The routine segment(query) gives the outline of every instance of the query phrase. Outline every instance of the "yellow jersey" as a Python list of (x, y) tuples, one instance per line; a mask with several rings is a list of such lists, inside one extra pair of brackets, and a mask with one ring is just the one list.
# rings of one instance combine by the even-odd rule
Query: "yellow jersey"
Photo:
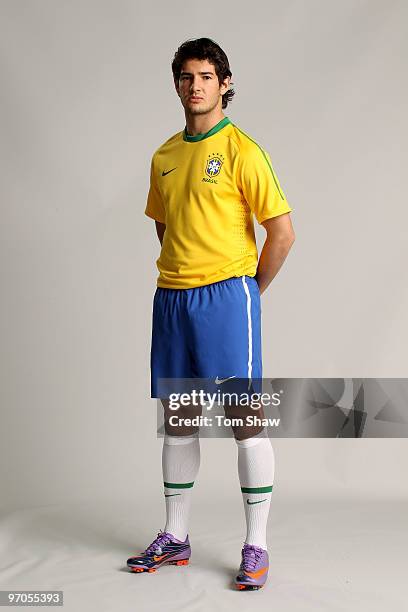
[(258, 262), (258, 256), (253, 221), (253, 214), (261, 225), (264, 220), (292, 211), (288, 203), (273, 169), (270, 157), (264, 149), (225, 116), (222, 120), (207, 132), (192, 136), (188, 134), (186, 128), (171, 137), (154, 152), (151, 162), (149, 190), (145, 214), (166, 225), (160, 255), (156, 262), (159, 273), (156, 286), (177, 289), (198, 287), (236, 276), (255, 276)]

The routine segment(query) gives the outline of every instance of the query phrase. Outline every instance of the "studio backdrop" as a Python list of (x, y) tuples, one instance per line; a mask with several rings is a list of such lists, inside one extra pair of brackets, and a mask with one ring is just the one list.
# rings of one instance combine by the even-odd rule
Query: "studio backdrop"
[[(99, 547), (98, 533), (120, 560), (146, 542), (163, 521), (161, 461), (155, 400), (150, 399), (150, 349), (152, 306), (160, 247), (152, 220), (144, 215), (152, 154), (167, 138), (185, 128), (185, 116), (173, 85), (170, 65), (176, 49), (185, 39), (209, 36), (223, 47), (229, 57), (236, 96), (224, 113), (268, 152), (291, 208), (296, 240), (282, 268), (261, 299), (264, 376), (273, 379), (386, 379), (407, 377), (408, 318), (406, 168), (407, 117), (407, 2), (395, 1), (224, 2), (213, 5), (130, 1), (17, 2), (0, 1), (1, 102), (1, 356), (0, 501), (4, 530), (3, 567), (12, 543), (31, 533), (48, 534), (52, 520), (31, 519), (40, 508), (61, 508), (72, 528), (64, 533), (64, 520), (56, 528), (70, 542), (78, 542), (78, 533), (91, 546)], [(406, 417), (402, 416), (400, 437), (375, 436), (371, 439), (289, 436), (274, 440), (277, 479), (270, 513), (289, 500), (303, 505), (308, 500), (407, 500)], [(236, 450), (231, 439), (204, 439), (202, 445), (202, 464), (193, 507), (196, 537), (203, 533), (206, 516), (213, 526), (235, 508), (237, 516), (234, 537), (238, 543), (243, 520), (236, 469)], [(29, 580), (17, 571), (3, 574), (2, 588), (25, 584), (31, 589), (47, 584), (45, 572)], [(98, 528), (90, 521), (71, 518), (82, 504), (97, 505)], [(217, 517), (208, 508), (215, 496), (227, 504)], [(266, 234), (261, 226), (255, 227), (259, 252)], [(106, 523), (98, 513), (116, 507)], [(41, 537), (30, 553), (44, 549)], [(308, 609), (292, 600), (292, 611)]]

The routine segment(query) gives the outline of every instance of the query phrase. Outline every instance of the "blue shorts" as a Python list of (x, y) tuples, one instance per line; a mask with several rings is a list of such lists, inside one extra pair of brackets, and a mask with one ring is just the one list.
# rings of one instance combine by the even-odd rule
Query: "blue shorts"
[(154, 297), (151, 352), (151, 398), (158, 398), (159, 378), (212, 378), (222, 380), (229, 378), (262, 379), (261, 328), (261, 304), (259, 288), (255, 277), (241, 276), (190, 289), (174, 289), (157, 287)]

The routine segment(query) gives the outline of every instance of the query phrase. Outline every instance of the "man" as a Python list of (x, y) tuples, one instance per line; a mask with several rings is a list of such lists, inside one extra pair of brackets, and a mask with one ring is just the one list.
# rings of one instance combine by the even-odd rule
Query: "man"
[[(218, 383), (233, 378), (262, 378), (260, 295), (265, 291), (282, 265), (294, 240), (294, 233), (289, 214), (291, 210), (272, 167), (269, 154), (221, 112), (236, 93), (230, 87), (232, 75), (226, 53), (208, 37), (184, 42), (176, 52), (172, 65), (175, 88), (185, 111), (186, 126), (184, 130), (172, 136), (154, 153), (151, 165), (150, 186), (145, 214), (154, 219), (161, 249), (157, 265), (160, 272), (154, 299), (151, 356), (151, 396), (158, 398), (158, 378), (212, 378)], [(141, 556), (128, 558), (128, 567), (134, 571), (154, 571), (163, 564), (187, 565), (191, 554), (187, 528), (192, 489), (200, 464), (200, 448), (197, 428), (169, 426), (169, 401), (162, 400), (165, 417), (165, 432), (162, 459), (167, 524)], [(269, 565), (266, 538), (266, 530), (274, 472), (274, 456), (271, 443), (264, 430), (235, 427), (234, 434), (238, 449), (238, 469), (245, 510), (247, 531), (235, 584), (238, 589), (258, 589), (266, 583)], [(258, 262), (253, 223), (253, 214), (268, 233)], [(243, 414), (241, 408), (231, 406), (232, 414)]]

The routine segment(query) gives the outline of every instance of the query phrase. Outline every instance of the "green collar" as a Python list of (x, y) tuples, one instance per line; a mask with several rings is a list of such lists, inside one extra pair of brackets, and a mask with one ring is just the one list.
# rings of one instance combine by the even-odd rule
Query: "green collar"
[(223, 128), (227, 124), (231, 123), (229, 117), (225, 117), (213, 127), (209, 131), (205, 133), (200, 133), (194, 136), (188, 135), (187, 131), (187, 127), (184, 128), (183, 135), (183, 140), (187, 142), (195, 142), (203, 140), (211, 136), (216, 133)]

